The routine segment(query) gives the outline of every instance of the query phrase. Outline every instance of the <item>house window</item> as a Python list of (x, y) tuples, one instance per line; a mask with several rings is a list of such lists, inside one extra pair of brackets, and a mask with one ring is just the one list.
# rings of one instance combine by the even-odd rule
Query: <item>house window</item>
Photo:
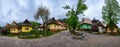
[(89, 27), (89, 25), (86, 26)]
[(29, 30), (29, 28), (25, 28), (25, 30)]
[(54, 28), (56, 28), (56, 25), (54, 25)]
[(14, 30), (15, 32), (15, 29)]
[(15, 31), (14, 27), (13, 29), (10, 30)]

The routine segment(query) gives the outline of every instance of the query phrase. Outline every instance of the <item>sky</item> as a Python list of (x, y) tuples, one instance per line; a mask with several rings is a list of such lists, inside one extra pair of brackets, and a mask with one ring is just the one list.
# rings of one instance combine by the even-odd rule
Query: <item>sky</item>
[[(57, 19), (61, 19), (66, 18), (65, 14), (67, 13), (67, 10), (63, 9), (62, 7), (66, 5), (70, 5), (71, 7), (75, 7), (77, 3), (77, 0), (0, 0), (0, 26), (4, 26), (7, 24), (5, 23), (10, 23), (10, 24), (14, 21), (16, 21), (18, 24), (18, 22), (22, 22), (26, 19), (31, 20), (29, 21), (36, 21), (40, 23), (42, 23), (42, 22), (41, 18), (40, 20), (36, 20), (34, 19), (34, 15), (36, 14), (38, 8), (42, 6), (44, 6), (48, 8), (50, 12), (50, 16), (49, 16), (50, 18), (55, 17)], [(104, 0), (86, 0), (85, 4), (87, 5), (88, 9), (84, 12), (85, 16), (79, 15), (79, 19), (80, 21), (82, 17), (92, 19), (94, 18), (99, 20), (102, 21), (102, 12), (101, 14), (102, 10), (102, 6), (106, 5), (104, 4)], [(119, 2), (120, 4), (120, 0), (116, 0)]]

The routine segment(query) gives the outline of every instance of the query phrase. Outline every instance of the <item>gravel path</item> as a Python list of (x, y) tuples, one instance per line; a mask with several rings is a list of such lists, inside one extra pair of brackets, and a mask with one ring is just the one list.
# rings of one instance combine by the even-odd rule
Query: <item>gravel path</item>
[(67, 31), (63, 31), (61, 32), (48, 37), (35, 39), (24, 39), (14, 38), (8, 37), (0, 36), (0, 47), (120, 47), (120, 36), (112, 36), (100, 35), (96, 35), (88, 33), (85, 32), (86, 36), (84, 40), (72, 39), (73, 35), (72, 35)]

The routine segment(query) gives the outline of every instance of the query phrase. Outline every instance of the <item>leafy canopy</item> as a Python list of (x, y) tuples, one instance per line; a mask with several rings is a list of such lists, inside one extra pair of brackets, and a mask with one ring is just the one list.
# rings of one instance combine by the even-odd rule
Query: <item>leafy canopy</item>
[(88, 7), (84, 4), (85, 0), (78, 0), (78, 4), (76, 5), (76, 9), (72, 8), (68, 5), (67, 5), (64, 7), (63, 8), (68, 10), (67, 14), (65, 15), (68, 17), (66, 21), (68, 22), (66, 23), (70, 26), (68, 27), (76, 28), (76, 26), (77, 26), (79, 21), (78, 20), (78, 16), (79, 14), (83, 14), (83, 13), (87, 8)]
[(102, 11), (102, 13), (104, 21), (107, 25), (107, 26), (111, 27), (115, 27), (117, 23), (120, 19), (120, 8), (118, 2), (115, 0), (105, 0), (105, 4), (107, 5), (103, 6)]
[(48, 15), (49, 17), (50, 13), (48, 9), (49, 8), (44, 7), (40, 7), (37, 12), (35, 16), (33, 17), (37, 20), (39, 20), (41, 17), (44, 23), (45, 22), (48, 20)]

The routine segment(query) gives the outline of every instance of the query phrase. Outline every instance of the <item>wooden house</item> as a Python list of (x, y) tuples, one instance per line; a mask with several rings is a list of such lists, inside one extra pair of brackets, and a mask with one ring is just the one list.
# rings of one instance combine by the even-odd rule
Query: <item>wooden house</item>
[(97, 33), (98, 30), (99, 20), (93, 19), (92, 22), (92, 31), (96, 31)]
[(0, 34), (3, 35), (7, 35), (9, 32), (8, 33), (5, 27), (0, 27)]
[(58, 24), (55, 22), (52, 22), (48, 23), (48, 26), (49, 30), (54, 31), (58, 30)]
[(103, 22), (99, 22), (98, 29), (99, 32), (102, 33), (106, 32), (106, 28), (104, 23)]
[(10, 26), (10, 33), (17, 34), (21, 31), (21, 27), (17, 25), (17, 24), (14, 20)]
[(43, 30), (44, 26), (43, 28), (43, 25), (41, 25), (37, 27), (37, 30)]
[(32, 24), (26, 19), (22, 24), (22, 32), (30, 32), (32, 29)]
[(8, 30), (10, 29), (10, 24), (8, 22), (5, 26), (5, 29)]
[(105, 26), (104, 23), (94, 18), (92, 21), (92, 31), (100, 32), (101, 33), (105, 32), (106, 28), (105, 30)]
[(59, 19), (57, 20), (56, 21), (59, 26), (59, 28), (58, 26), (59, 30), (65, 30), (67, 27), (65, 23), (66, 22), (64, 22)]
[(82, 20), (79, 26), (78, 27), (79, 29), (84, 30), (91, 30), (92, 28), (92, 24), (90, 19), (86, 18), (82, 18)]
[[(108, 33), (117, 33), (118, 31), (118, 26), (114, 23), (110, 23), (106, 26), (107, 30), (106, 28), (107, 32)], [(113, 27), (113, 29), (109, 29), (111, 28), (108, 26), (112, 25)]]
[(66, 29), (66, 24), (60, 20), (55, 20), (55, 18), (51, 18), (53, 19), (50, 19), (48, 23), (48, 27), (51, 31), (64, 30)]

